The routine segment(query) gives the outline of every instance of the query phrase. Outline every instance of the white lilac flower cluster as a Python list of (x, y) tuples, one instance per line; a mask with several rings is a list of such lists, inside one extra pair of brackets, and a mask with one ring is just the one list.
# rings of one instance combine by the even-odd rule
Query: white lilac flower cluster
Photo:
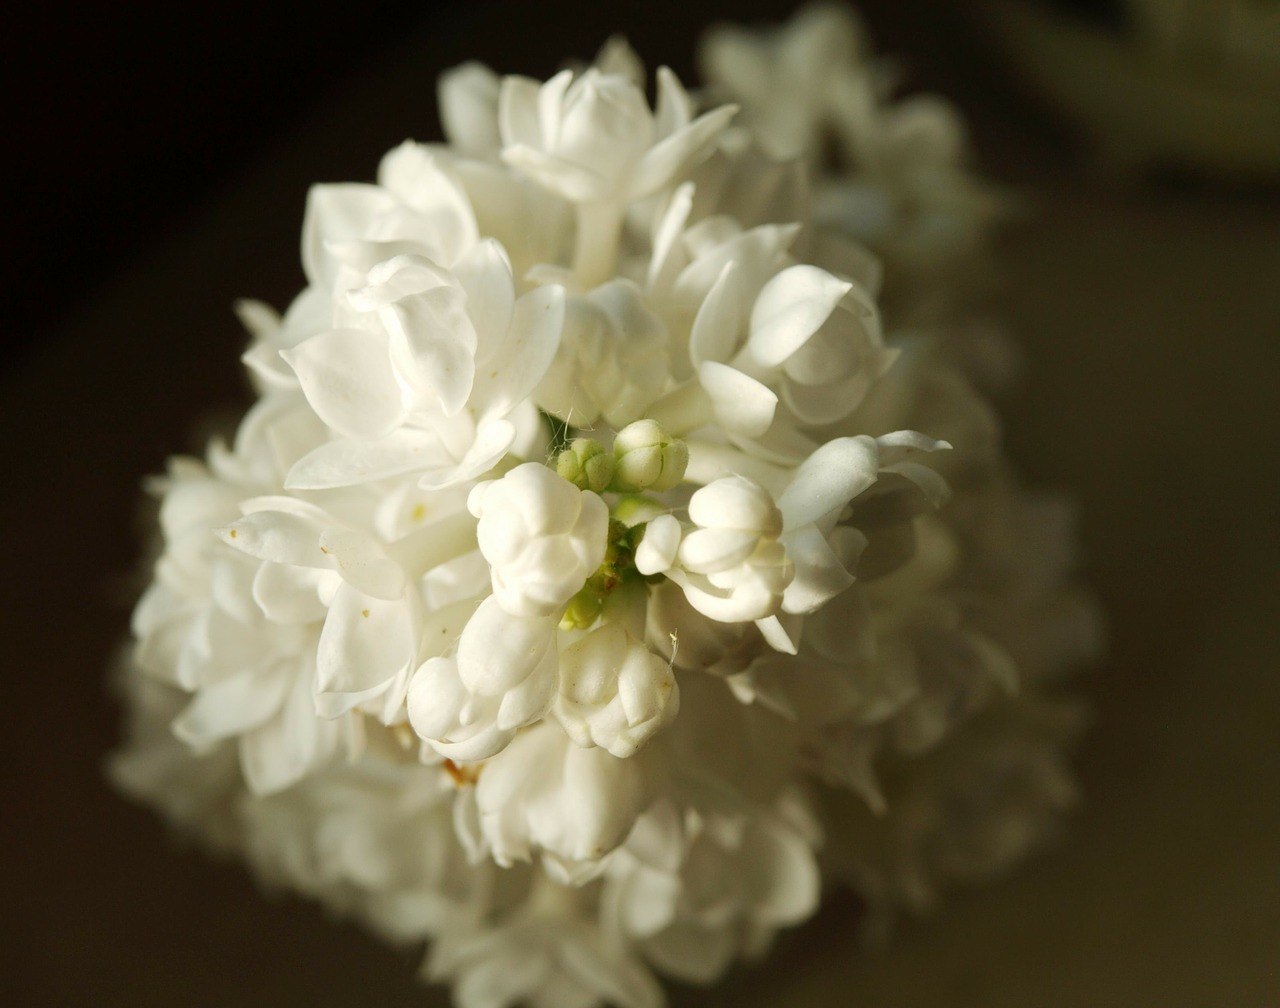
[[(978, 379), (993, 370), (936, 308), (960, 300), (945, 284), (984, 235), (993, 201), (964, 168), (960, 125), (938, 99), (892, 100), (848, 13), (819, 6), (777, 32), (717, 31), (704, 48), (711, 89), (700, 102), (664, 67), (651, 108), (642, 64), (618, 41), (591, 64), (541, 82), (464, 64), (440, 81), (447, 144), (404, 143), (383, 158), (376, 184), (317, 185), (309, 195), (301, 254), (309, 283), (282, 318), (256, 302), (240, 308), (254, 341), (244, 358), (260, 394), (230, 445), (214, 442), (204, 460), (177, 458), (157, 485), (163, 549), (136, 613), (128, 689), (132, 737), (113, 765), (120, 784), (215, 844), (241, 853), (263, 877), (310, 894), (396, 940), (429, 942), (426, 975), (452, 984), (462, 1008), (661, 1004), (655, 973), (705, 983), (814, 913), (825, 883), (850, 885), (874, 908), (926, 902), (940, 883), (998, 871), (1038, 839), (1073, 796), (1062, 753), (1078, 717), (1054, 683), (1090, 647), (1090, 610), (1070, 585), (1070, 529), (1061, 505), (1024, 494), (1009, 475)], [(817, 157), (834, 140), (837, 164)]]

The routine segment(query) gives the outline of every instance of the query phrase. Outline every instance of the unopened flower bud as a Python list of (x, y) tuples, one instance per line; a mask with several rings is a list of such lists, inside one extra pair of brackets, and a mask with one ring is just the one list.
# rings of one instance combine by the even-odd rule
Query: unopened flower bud
[(539, 463), (524, 463), (497, 480), (480, 483), (469, 492), (468, 508), (478, 519), (476, 535), (480, 551), (489, 565), (494, 598), (504, 611), (514, 617), (557, 617), (604, 560), (609, 538), (609, 508), (598, 494), (578, 489)]
[(588, 438), (578, 438), (556, 456), (555, 467), (557, 474), (581, 489), (601, 493), (609, 485), (614, 473), (614, 459), (599, 442)]
[(614, 445), (615, 470), (612, 488), (626, 492), (645, 490), (662, 491), (676, 486), (684, 476), (688, 461), (688, 445), (681, 439), (673, 438), (653, 419), (643, 419), (628, 425), (618, 432)]

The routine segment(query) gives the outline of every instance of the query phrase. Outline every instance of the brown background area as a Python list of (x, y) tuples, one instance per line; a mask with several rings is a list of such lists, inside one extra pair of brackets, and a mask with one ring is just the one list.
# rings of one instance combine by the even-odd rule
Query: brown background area
[[(1111, 624), (1109, 659), (1081, 682), (1094, 707), (1094, 725), (1077, 761), (1086, 800), (1062, 844), (993, 887), (955, 895), (935, 918), (906, 924), (884, 953), (861, 952), (839, 904), (784, 940), (770, 965), (740, 970), (713, 992), (677, 991), (678, 1004), (849, 1006), (1262, 1006), (1280, 1003), (1280, 507), (1275, 474), (1280, 457), (1280, 201), (1274, 193), (1222, 192), (1196, 185), (1122, 190), (1096, 184), (1050, 127), (1020, 103), (980, 37), (947, 3), (864, 3), (882, 50), (903, 57), (913, 80), (955, 95), (972, 121), (984, 171), (1019, 188), (1035, 213), (1003, 239), (1003, 305), (1026, 355), (1025, 389), (1003, 405), (1011, 454), (1032, 481), (1072, 488), (1079, 502), (1086, 568)], [(228, 308), (235, 297), (258, 296), (282, 306), (302, 281), (295, 248), (307, 183), (371, 177), (379, 153), (407, 136), (434, 136), (434, 79), (440, 69), (476, 54), (500, 69), (547, 75), (565, 55), (589, 56), (607, 31), (623, 27), (649, 63), (668, 62), (689, 79), (695, 29), (708, 20), (778, 18), (791, 4), (623, 4), (582, 14), (570, 3), (489, 3), (444, 36), (419, 26), (254, 154), (234, 176), (69, 314), (51, 307), (48, 338), (4, 377), (0, 413), (6, 455), (0, 515), (6, 557), (0, 599), (8, 699), (0, 748), (4, 795), (3, 888), (13, 933), (0, 944), (0, 1003), (28, 1006), (442, 1005), (444, 999), (414, 982), (418, 952), (392, 950), (297, 898), (265, 897), (237, 865), (212, 862), (168, 835), (153, 814), (124, 803), (106, 786), (101, 766), (119, 731), (104, 673), (125, 626), (138, 533), (138, 477), (160, 469), (167, 454), (199, 446), (194, 425), (212, 409), (245, 403), (237, 356), (244, 340)]]

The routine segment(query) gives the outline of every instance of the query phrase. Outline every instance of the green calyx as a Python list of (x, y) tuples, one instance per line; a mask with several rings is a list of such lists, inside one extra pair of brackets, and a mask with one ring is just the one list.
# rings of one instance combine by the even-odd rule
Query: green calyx
[(553, 467), (558, 474), (579, 488), (599, 494), (609, 488), (614, 476), (614, 457), (597, 441), (587, 438), (575, 438), (554, 456)]
[(612, 517), (609, 524), (609, 542), (602, 564), (570, 601), (560, 623), (561, 629), (588, 629), (598, 618), (608, 598), (625, 585), (635, 583), (648, 583), (655, 579), (642, 575), (634, 566), (635, 551), (644, 533), (644, 525), (628, 525)]

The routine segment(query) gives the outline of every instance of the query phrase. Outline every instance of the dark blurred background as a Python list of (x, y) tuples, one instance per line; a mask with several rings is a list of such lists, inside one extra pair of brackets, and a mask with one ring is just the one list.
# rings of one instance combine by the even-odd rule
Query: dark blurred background
[[(56, 0), (21, 11), (0, 38), (9, 109), (6, 118), (3, 240), (10, 290), (5, 348), (10, 364), (25, 355), (159, 239), (179, 233), (240, 176), (272, 159), (290, 136), (350, 99), (372, 75), (404, 62), (412, 51), (431, 68), (443, 68), (474, 57), (501, 70), (547, 75), (567, 56), (590, 57), (608, 35), (621, 31), (651, 63), (666, 62), (692, 80), (693, 40), (709, 22), (725, 19), (743, 23), (776, 21), (797, 5), (787, 1), (579, 4), (471, 0), (452, 3), (369, 0), (359, 3), (254, 3), (237, 0), (176, 6), (152, 0), (98, 7)], [(378, 151), (409, 134), (427, 140), (439, 134), (430, 71), (406, 79), (393, 108), (383, 108), (360, 136), (342, 136), (285, 184), (279, 211), (263, 215), (263, 233), (245, 239), (262, 243), (295, 230), (305, 185), (322, 177), (369, 177)], [(970, 24), (948, 4), (864, 4), (885, 52), (930, 56), (911, 71), (911, 86), (942, 86), (950, 68), (965, 58), (955, 36)], [(1113, 5), (1111, 0), (1055, 0), (1094, 14)]]
[[(125, 4), (95, 12), (55, 0), (5, 17), (0, 68), (6, 78), (4, 217), (6, 346), (0, 384), (0, 428), (6, 435), (0, 513), (6, 560), (0, 591), (8, 715), (0, 739), (5, 841), (0, 893), (18, 925), (0, 953), (0, 1004), (24, 1006), (444, 1005), (442, 993), (415, 983), (416, 951), (392, 951), (300, 899), (263, 894), (238, 865), (210, 861), (110, 790), (101, 768), (121, 729), (105, 676), (126, 627), (144, 535), (139, 483), (173, 452), (199, 450), (205, 418), (248, 401), (238, 356), (246, 341), (230, 308), (243, 295), (284, 306), (302, 284), (297, 248), (306, 188), (313, 181), (371, 179), (381, 153), (407, 137), (436, 139), (435, 77), (464, 58), (545, 78), (567, 57), (589, 58), (610, 33), (624, 32), (651, 67), (664, 62), (692, 82), (696, 36), (711, 21), (780, 22), (795, 2), (543, 2)], [(678, 1005), (948, 1008), (1078, 1008), (1083, 1005), (1249, 1008), (1280, 1004), (1280, 620), (1280, 502), (1273, 477), (1280, 460), (1280, 201), (1265, 180), (1115, 164), (1079, 120), (1044, 100), (994, 1), (864, 0), (859, 5), (879, 51), (897, 61), (906, 89), (937, 90), (957, 101), (970, 124), (977, 165), (1018, 197), (1023, 212), (1002, 234), (996, 306), (1025, 355), (1025, 386), (1000, 405), (1011, 456), (1032, 483), (1069, 489), (1079, 505), (1083, 570), (1108, 615), (1109, 657), (1080, 680), (1095, 719), (1078, 761), (1084, 801), (1062, 844), (999, 884), (955, 896), (935, 918), (905, 924), (886, 952), (861, 952), (839, 904), (785, 939), (770, 965), (738, 970), (714, 992), (677, 991)], [(1028, 0), (1016, 6), (1062, 17), (1060, 36), (1085, 25), (1113, 42), (1127, 31), (1118, 0)], [(1102, 103), (1122, 107), (1135, 93), (1113, 82)]]
[(9, 353), (27, 352), (159, 236), (180, 230), (195, 207), (207, 202), (248, 164), (261, 159), (308, 111), (331, 104), (407, 32), (418, 33), (429, 20), (433, 29), (449, 36), (459, 22), (481, 16), (479, 7), (372, 0), (359, 5), (241, 2), (167, 4), (147, 0), (115, 6), (56, 2), (27, 5), (4, 34), (2, 41), (9, 109), (6, 118), (6, 179), (2, 187), (9, 280), (20, 296), (9, 299)]

